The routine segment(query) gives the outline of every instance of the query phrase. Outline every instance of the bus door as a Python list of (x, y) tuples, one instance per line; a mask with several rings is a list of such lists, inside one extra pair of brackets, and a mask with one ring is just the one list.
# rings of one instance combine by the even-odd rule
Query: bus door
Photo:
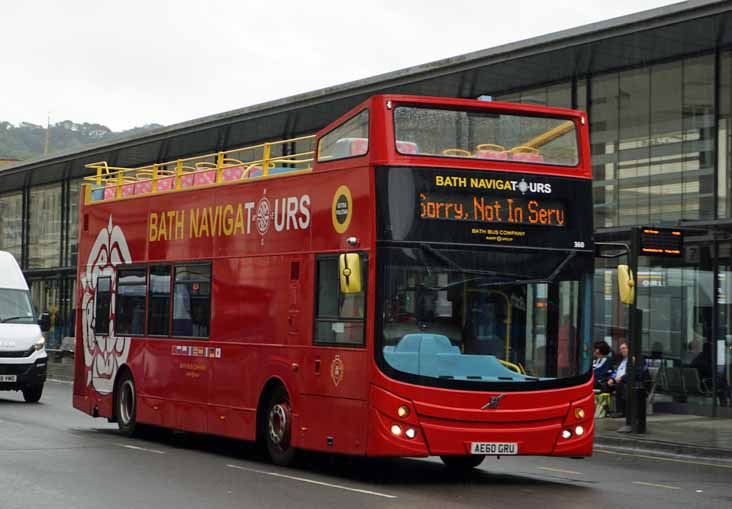
[(365, 324), (367, 265), (366, 255), (359, 255), (363, 285), (360, 292), (346, 293), (341, 290), (339, 278), (339, 257), (335, 255), (315, 256), (315, 294), (313, 338), (312, 345), (307, 351), (303, 365), (302, 410), (304, 431), (302, 438), (304, 447), (316, 449), (357, 454), (365, 451), (366, 428), (369, 360), (366, 348)]

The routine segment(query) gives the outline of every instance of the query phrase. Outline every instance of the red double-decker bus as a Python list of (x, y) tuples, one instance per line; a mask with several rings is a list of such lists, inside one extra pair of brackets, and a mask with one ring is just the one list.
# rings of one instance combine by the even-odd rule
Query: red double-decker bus
[(586, 115), (572, 110), (472, 100), (386, 95), (371, 98), (312, 137), (281, 141), (137, 168), (113, 168), (102, 162), (88, 165), (97, 172), (86, 180), (80, 214), (77, 344), (73, 405), (82, 412), (116, 421), (122, 431), (131, 435), (140, 423), (263, 442), (277, 464), (288, 464), (300, 449), (373, 456), (440, 456), (449, 467), (471, 468), (488, 455), (527, 455), (586, 456), (592, 453), (594, 407), (591, 363), (590, 330), (593, 260), (590, 156)]

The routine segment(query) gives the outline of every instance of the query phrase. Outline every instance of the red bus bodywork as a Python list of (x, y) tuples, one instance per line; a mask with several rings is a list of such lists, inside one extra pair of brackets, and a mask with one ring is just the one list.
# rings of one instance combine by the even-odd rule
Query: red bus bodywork
[[(81, 200), (80, 221), (77, 338), (73, 406), (89, 415), (112, 418), (116, 381), (122, 371), (132, 375), (137, 389), (137, 421), (192, 432), (213, 434), (255, 441), (266, 397), (274, 383), (284, 386), (293, 405), (291, 443), (295, 448), (370, 456), (469, 455), (471, 442), (516, 442), (522, 455), (586, 456), (592, 454), (594, 401), (591, 380), (576, 386), (550, 390), (507, 392), (498, 409), (482, 409), (500, 391), (469, 391), (420, 386), (392, 379), (379, 370), (373, 350), (376, 271), (369, 268), (364, 347), (315, 346), (313, 336), (316, 267), (315, 254), (357, 251), (366, 254), (370, 268), (375, 260), (375, 167), (401, 165), (511, 171), (524, 174), (553, 175), (586, 180), (592, 178), (586, 114), (577, 111), (521, 105), (438, 98), (402, 96), (375, 96), (319, 132), (315, 141), (360, 110), (368, 107), (370, 118), (370, 147), (365, 155), (328, 162), (313, 162), (311, 171), (232, 182), (205, 184), (187, 189), (97, 201)], [(391, 105), (400, 103), (557, 115), (573, 120), (579, 135), (579, 165), (573, 168), (401, 154), (395, 149)], [(93, 331), (94, 275), (113, 273), (117, 267), (204, 260), (211, 263), (211, 313), (209, 339), (97, 336)], [(334, 196), (341, 186), (349, 187), (352, 200), (351, 222), (342, 234), (334, 230)], [(264, 195), (276, 209), (274, 219), (260, 232), (250, 214)], [(193, 231), (179, 216), (194, 210), (208, 216), (208, 229)], [(417, 435), (412, 439), (390, 432), (394, 424), (413, 427)], [(585, 433), (563, 441), (562, 430), (582, 425)], [(405, 418), (398, 415), (400, 405), (410, 409)]]

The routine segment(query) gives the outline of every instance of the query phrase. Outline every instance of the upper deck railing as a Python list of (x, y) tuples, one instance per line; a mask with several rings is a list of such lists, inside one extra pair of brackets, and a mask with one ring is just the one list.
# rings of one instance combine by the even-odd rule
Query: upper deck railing
[[(105, 161), (87, 164), (86, 167), (95, 170), (95, 175), (84, 177), (85, 203), (103, 202), (176, 191), (193, 188), (209, 187), (287, 175), (311, 171), (314, 153), (312, 146), (315, 135), (301, 137), (256, 145), (139, 167), (130, 168), (109, 166)], [(310, 150), (289, 154), (284, 153), (288, 147), (294, 147), (296, 143), (309, 145)], [(280, 155), (272, 155), (279, 151)]]

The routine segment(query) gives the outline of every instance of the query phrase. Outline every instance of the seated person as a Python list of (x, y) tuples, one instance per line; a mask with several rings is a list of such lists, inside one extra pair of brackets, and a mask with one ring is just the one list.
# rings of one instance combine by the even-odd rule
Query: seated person
[(629, 349), (627, 342), (622, 342), (619, 349), (621, 356), (621, 361), (610, 375), (607, 381), (607, 392), (614, 392), (616, 401), (616, 413), (612, 416), (617, 417), (625, 417), (626, 403), (625, 399), (626, 385), (627, 380), (626, 375), (628, 361)]
[(594, 355), (593, 365), (594, 379), (594, 389), (599, 390), (602, 392), (607, 392), (607, 382), (611, 372), (611, 363), (609, 358), (610, 350), (609, 345), (604, 341), (599, 341), (594, 344), (593, 356)]

